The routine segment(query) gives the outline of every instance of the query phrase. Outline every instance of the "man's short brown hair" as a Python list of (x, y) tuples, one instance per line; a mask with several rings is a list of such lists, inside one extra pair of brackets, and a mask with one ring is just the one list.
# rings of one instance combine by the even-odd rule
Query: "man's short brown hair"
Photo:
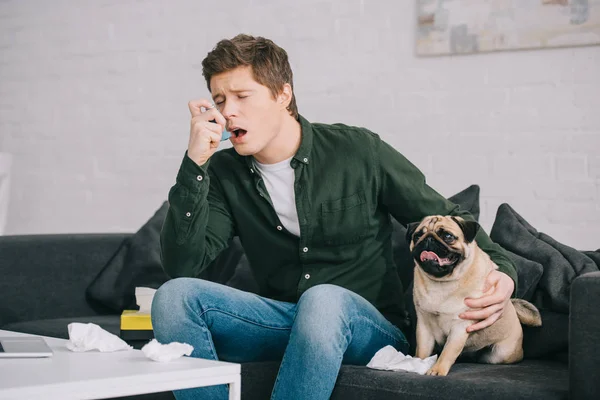
[(251, 66), (254, 78), (258, 83), (268, 87), (275, 98), (280, 92), (286, 82), (292, 87), (292, 99), (287, 109), (294, 118), (298, 119), (298, 112), (295, 97), (293, 93), (293, 76), (286, 51), (270, 40), (262, 37), (255, 37), (244, 34), (240, 34), (231, 39), (226, 39), (219, 41), (212, 51), (208, 53), (202, 63), (204, 76), (209, 90), (211, 92), (210, 83), (212, 76), (242, 66)]

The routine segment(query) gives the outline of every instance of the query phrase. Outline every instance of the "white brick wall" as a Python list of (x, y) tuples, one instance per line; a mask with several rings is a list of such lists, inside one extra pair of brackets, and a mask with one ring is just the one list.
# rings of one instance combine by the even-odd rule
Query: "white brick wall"
[(600, 242), (600, 46), (592, 47), (494, 53), (469, 56), (418, 58), (413, 55), (414, 2), (387, 0), (284, 1), (232, 0), (226, 2), (178, 1), (15, 1), (0, 1), (0, 151), (13, 153), (12, 186), (7, 233), (136, 231), (167, 196), (187, 143), (189, 117), (187, 101), (207, 94), (201, 72), (201, 60), (219, 39), (243, 32), (269, 37), (288, 50), (295, 73), (296, 92), (301, 113), (312, 121), (348, 123), (365, 126), (379, 133), (425, 172), (431, 185), (447, 197), (475, 182), (481, 186), (482, 224), (489, 232), (499, 203), (508, 202), (536, 228), (578, 249), (597, 249)]

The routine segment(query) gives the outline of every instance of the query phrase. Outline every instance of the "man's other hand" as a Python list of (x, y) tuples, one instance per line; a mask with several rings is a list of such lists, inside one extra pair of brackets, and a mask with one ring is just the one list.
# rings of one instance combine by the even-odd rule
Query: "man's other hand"
[(494, 270), (489, 273), (485, 284), (483, 296), (475, 299), (471, 298), (466, 298), (465, 303), (471, 310), (465, 312), (459, 315), (459, 318), (479, 321), (467, 327), (467, 332), (473, 332), (488, 327), (498, 320), (504, 311), (505, 307), (509, 301), (514, 290), (514, 281), (506, 274), (497, 270)]

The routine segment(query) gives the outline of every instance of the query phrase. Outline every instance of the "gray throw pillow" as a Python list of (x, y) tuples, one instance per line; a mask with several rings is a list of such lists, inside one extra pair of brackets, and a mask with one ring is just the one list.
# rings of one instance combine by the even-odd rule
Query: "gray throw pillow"
[(532, 301), (539, 281), (543, 274), (543, 266), (537, 262), (520, 256), (505, 249), (508, 256), (515, 265), (517, 272), (517, 278), (518, 282), (516, 294), (517, 298), (523, 299), (528, 301)]
[(168, 204), (166, 200), (150, 219), (133, 235), (124, 241), (117, 251), (87, 288), (86, 294), (92, 304), (98, 304), (119, 313), (126, 309), (137, 309), (135, 298), (135, 287), (140, 286), (157, 288), (168, 279), (161, 266), (159, 237), (162, 226), (168, 209)]
[(598, 267), (600, 268), (600, 249), (593, 251), (584, 251), (582, 252), (595, 262)]
[[(138, 309), (135, 300), (135, 287), (146, 287), (157, 288), (170, 279), (162, 268), (160, 249), (160, 234), (168, 208), (166, 200), (150, 219), (134, 234), (123, 242), (119, 248), (88, 287), (86, 293), (91, 304), (106, 308), (118, 313), (125, 309)], [(239, 268), (246, 268), (246, 264), (240, 262), (243, 254), (243, 249), (238, 239), (234, 237), (229, 247), (219, 254), (215, 260), (201, 273), (200, 278), (224, 284), (228, 282)], [(243, 282), (235, 281), (239, 289), (253, 288), (252, 282)]]
[(571, 283), (576, 277), (584, 273), (598, 270), (596, 263), (586, 254), (558, 242), (546, 234), (539, 232), (506, 203), (499, 206), (490, 235), (491, 239), (506, 249), (516, 265), (519, 278), (518, 296), (529, 300), (539, 308), (543, 319), (541, 327), (524, 327), (523, 347), (525, 358), (536, 358), (553, 356), (568, 349), (568, 318)]
[[(551, 237), (538, 231), (513, 209), (507, 204), (502, 204), (498, 209), (494, 223), (489, 237), (505, 249), (524, 259), (540, 264), (543, 268), (543, 273), (534, 289), (532, 301), (537, 307), (561, 313), (568, 314), (569, 308), (570, 287), (572, 282), (577, 276), (589, 272), (598, 271), (598, 267), (592, 259), (582, 252), (558, 242)], [(537, 271), (527, 268), (518, 262), (517, 267), (524, 275), (537, 274)], [(535, 282), (535, 278), (527, 278), (527, 282)]]

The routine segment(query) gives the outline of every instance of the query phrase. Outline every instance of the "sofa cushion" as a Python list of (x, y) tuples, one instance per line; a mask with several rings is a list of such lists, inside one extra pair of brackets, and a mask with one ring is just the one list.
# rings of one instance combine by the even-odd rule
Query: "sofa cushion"
[(85, 315), (106, 314), (106, 309), (99, 310), (86, 301), (85, 289), (105, 264), (108, 257), (115, 252), (127, 234), (49, 234), (47, 235), (30, 235), (0, 236), (0, 326), (13, 322)]
[[(379, 371), (363, 367), (344, 365), (341, 369), (331, 398), (342, 400), (354, 399), (369, 400), (386, 400), (412, 398), (437, 400), (441, 398), (479, 399), (535, 399), (546, 400), (568, 398), (568, 370), (566, 364), (550, 361), (529, 360), (513, 365), (491, 365), (468, 363), (456, 363), (447, 377), (435, 377), (406, 372)], [(242, 398), (253, 399), (269, 399), (279, 366), (278, 362), (242, 363)]]
[(568, 350), (569, 315), (541, 309), (540, 312), (542, 319), (542, 327), (535, 327), (523, 326), (523, 341), (524, 357), (528, 359), (543, 358), (555, 355)]

